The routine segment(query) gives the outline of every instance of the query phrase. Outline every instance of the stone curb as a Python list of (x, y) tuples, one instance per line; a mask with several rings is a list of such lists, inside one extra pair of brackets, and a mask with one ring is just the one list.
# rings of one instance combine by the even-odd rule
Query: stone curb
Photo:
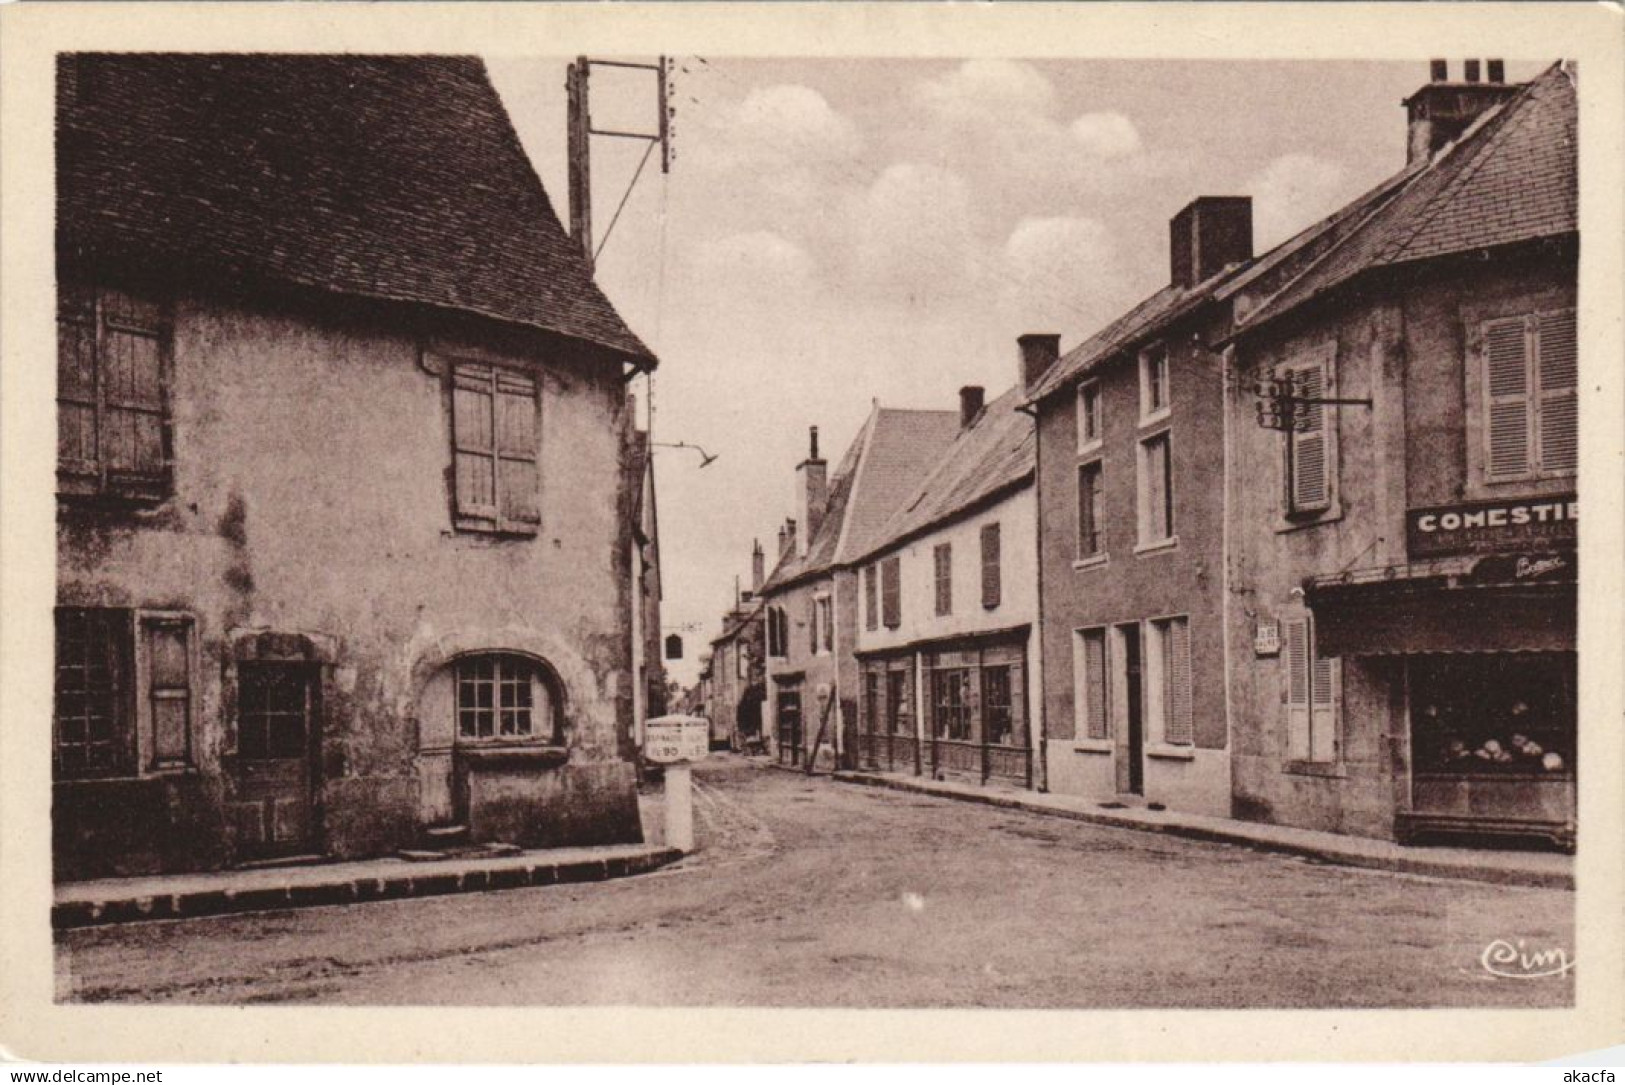
[(1574, 890), (1574, 873), (1489, 865), (1467, 865), (1429, 858), (1425, 855), (1375, 855), (1338, 847), (1333, 840), (1323, 845), (1255, 835), (1240, 827), (1234, 830), (1172, 821), (1156, 822), (1095, 811), (1075, 810), (1050, 806), (999, 793), (969, 793), (937, 789), (925, 783), (841, 770), (832, 775), (839, 782), (926, 795), (1051, 816), (1097, 825), (1157, 833), (1206, 842), (1221, 843), (1310, 858), (1347, 866), (1512, 886)]
[(656, 848), (639, 854), (559, 862), (541, 857), (524, 864), (466, 869), (405, 872), (399, 875), (339, 877), (329, 881), (236, 889), (226, 888), (53, 903), (52, 926), (57, 930), (114, 924), (332, 905), (598, 881), (649, 872), (682, 858), (683, 853), (675, 848)]

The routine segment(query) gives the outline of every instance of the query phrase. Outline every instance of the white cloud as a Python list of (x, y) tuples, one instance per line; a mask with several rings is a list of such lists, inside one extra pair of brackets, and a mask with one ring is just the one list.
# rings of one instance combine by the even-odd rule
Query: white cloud
[(696, 257), (696, 274), (711, 295), (733, 299), (741, 292), (759, 295), (801, 295), (812, 287), (816, 274), (814, 262), (802, 246), (771, 231), (760, 230), (730, 235), (701, 244)]
[(1142, 153), (1143, 147), (1139, 133), (1129, 118), (1118, 112), (1092, 112), (1078, 117), (1070, 127), (1070, 134), (1091, 154), (1104, 160), (1118, 160)]
[(824, 161), (846, 159), (857, 153), (862, 142), (853, 123), (835, 111), (818, 91), (802, 85), (782, 84), (752, 90), (723, 122), (730, 143), (737, 148), (747, 148), (788, 161)]
[(1307, 154), (1291, 153), (1274, 159), (1248, 183), (1246, 190), (1253, 195), (1256, 249), (1264, 251), (1337, 209), (1353, 195), (1347, 170), (1339, 163)]
[(926, 302), (959, 295), (969, 286), (976, 259), (972, 203), (967, 183), (954, 172), (930, 164), (902, 163), (887, 167), (868, 190), (858, 197), (851, 214), (855, 271), (864, 286), (882, 298)]
[(973, 117), (996, 121), (1012, 112), (1047, 114), (1053, 109), (1054, 90), (1048, 79), (1033, 66), (1019, 62), (995, 59), (968, 60), (951, 72), (937, 78), (925, 80), (916, 85), (913, 92), (914, 100), (935, 115), (957, 121)]
[(1122, 308), (1121, 284), (1124, 280), (1117, 242), (1110, 228), (1098, 219), (1079, 216), (1027, 217), (1017, 223), (1002, 248), (1003, 281), (1000, 293), (1001, 309), (1008, 324), (1020, 331), (1049, 331), (1062, 333), (1070, 340), (1090, 335)]

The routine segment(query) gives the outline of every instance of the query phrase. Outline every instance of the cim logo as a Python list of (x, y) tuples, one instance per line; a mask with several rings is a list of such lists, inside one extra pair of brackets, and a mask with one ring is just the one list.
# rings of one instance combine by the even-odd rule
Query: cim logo
[(1515, 943), (1502, 939), (1498, 939), (1487, 945), (1480, 957), (1480, 963), (1484, 970), (1499, 978), (1514, 979), (1535, 979), (1561, 976), (1571, 971), (1575, 964), (1563, 948), (1553, 948), (1530, 951), (1522, 938)]

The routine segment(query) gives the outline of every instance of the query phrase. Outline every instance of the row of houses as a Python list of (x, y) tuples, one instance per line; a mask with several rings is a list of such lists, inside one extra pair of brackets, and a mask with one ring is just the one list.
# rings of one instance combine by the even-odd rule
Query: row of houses
[(642, 716), (661, 707), (658, 535), (648, 437), (638, 429), (626, 385), (657, 362), (595, 284), (578, 240), (565, 234), (481, 62), (469, 57), (75, 54), (60, 57), (57, 88), (58, 504), (52, 819), (57, 877), (85, 878), (498, 842), (532, 847), (640, 841), (634, 761)]
[[(1575, 828), (1577, 427), (1576, 75), (1561, 63), (1519, 86), (1470, 61), (1459, 81), (1437, 60), (1430, 81), (1405, 101), (1408, 162), (1399, 173), (1286, 242), (1255, 254), (1248, 197), (1198, 197), (1170, 221), (1168, 284), (1066, 353), (1052, 333), (1020, 338), (1015, 386), (985, 403), (982, 388), (962, 388), (957, 411), (874, 410), (831, 476), (814, 442), (798, 473), (799, 515), (780, 528), (777, 563), (723, 628), (712, 663), (758, 628), (759, 670), (733, 653), (733, 683), (757, 683), (767, 747), (776, 760), (1013, 785), (1090, 798), (1406, 841), (1466, 832), (1484, 840), (1533, 835), (1571, 847)], [(712, 696), (714, 718), (739, 706)]]

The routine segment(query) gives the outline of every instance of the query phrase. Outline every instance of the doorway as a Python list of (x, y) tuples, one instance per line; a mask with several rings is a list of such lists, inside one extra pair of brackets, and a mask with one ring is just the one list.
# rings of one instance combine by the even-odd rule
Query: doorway
[(319, 831), (315, 800), (320, 729), (320, 667), (316, 664), (293, 662), (244, 662), (239, 664), (238, 727), (238, 794), (240, 847), (247, 858), (269, 858), (309, 853), (317, 850)]
[(1143, 655), (1140, 623), (1126, 623), (1115, 628), (1118, 652), (1117, 689), (1122, 692), (1115, 705), (1122, 725), (1116, 730), (1120, 740), (1117, 749), (1116, 784), (1119, 793), (1138, 795), (1144, 794), (1144, 744), (1142, 663)]

